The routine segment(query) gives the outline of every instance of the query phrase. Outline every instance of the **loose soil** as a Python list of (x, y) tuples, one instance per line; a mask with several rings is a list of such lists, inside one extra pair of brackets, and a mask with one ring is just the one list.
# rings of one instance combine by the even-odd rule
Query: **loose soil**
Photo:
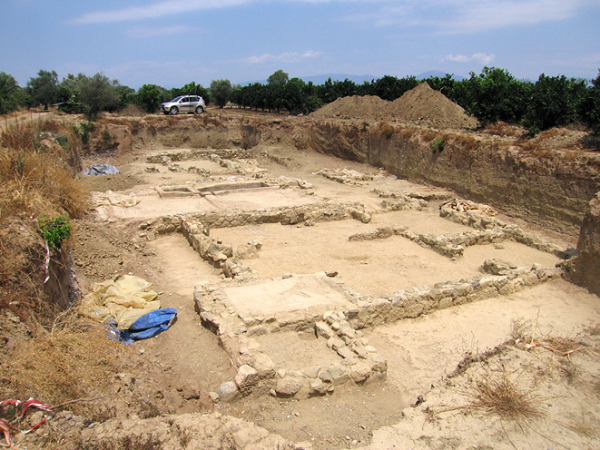
[(312, 116), (320, 118), (328, 118), (382, 120), (393, 121), (445, 129), (475, 129), (478, 125), (477, 119), (469, 116), (463, 108), (451, 101), (438, 91), (433, 90), (427, 83), (425, 81), (392, 102), (386, 101), (376, 96), (354, 96), (340, 98), (314, 112)]

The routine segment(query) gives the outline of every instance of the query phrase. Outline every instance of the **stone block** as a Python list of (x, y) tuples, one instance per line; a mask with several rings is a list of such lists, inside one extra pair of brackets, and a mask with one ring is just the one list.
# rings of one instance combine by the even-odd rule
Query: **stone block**
[(220, 384), (218, 391), (218, 397), (220, 400), (225, 402), (234, 400), (238, 397), (239, 393), (238, 389), (235, 382), (231, 381)]
[(290, 397), (294, 395), (299, 392), (302, 388), (304, 384), (304, 379), (300, 378), (290, 377), (286, 377), (279, 380), (278, 378), (275, 389), (277, 396), (282, 397)]
[(235, 377), (235, 383), (239, 390), (243, 393), (247, 393), (251, 391), (253, 386), (257, 384), (260, 379), (260, 376), (257, 370), (250, 366), (246, 364), (240, 367)]

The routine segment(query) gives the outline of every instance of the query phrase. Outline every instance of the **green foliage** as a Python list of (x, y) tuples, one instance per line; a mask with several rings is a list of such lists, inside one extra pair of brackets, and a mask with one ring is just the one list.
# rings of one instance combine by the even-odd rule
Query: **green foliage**
[(7, 74), (4, 72), (0, 72), (0, 114), (5, 114), (17, 110), (21, 103), (21, 89), (12, 75)]
[(430, 145), (430, 147), (433, 153), (441, 153), (444, 149), (445, 145), (445, 141), (444, 138), (437, 138), (437, 139), (433, 141)]
[(564, 76), (548, 77), (542, 74), (532, 88), (525, 115), (524, 123), (529, 129), (531, 134), (554, 127), (567, 125), (577, 120), (577, 113), (580, 105), (585, 99), (587, 92), (585, 80), (568, 79)]
[(89, 137), (90, 133), (94, 131), (95, 127), (94, 123), (90, 122), (83, 122), (78, 126), (76, 125), (72, 127), (78, 137), (85, 146), (89, 141)]
[(287, 73), (280, 69), (281, 70), (278, 70), (268, 77), (267, 81), (269, 85), (284, 85), (288, 82), (289, 78), (289, 77), (288, 73)]
[(51, 218), (48, 216), (38, 218), (39, 232), (42, 237), (47, 243), (49, 247), (60, 249), (63, 240), (68, 239), (71, 235), (71, 230), (70, 219), (68, 215), (58, 215)]
[(49, 105), (56, 103), (59, 99), (58, 75), (57, 75), (56, 71), (39, 70), (37, 78), (31, 78), (27, 85), (27, 89), (31, 98), (31, 106), (44, 105), (46, 110)]
[(84, 77), (79, 84), (79, 100), (85, 112), (86, 118), (90, 121), (95, 119), (101, 111), (117, 110), (119, 99), (116, 89), (117, 81), (112, 82), (104, 75), (98, 73), (91, 77)]
[(154, 113), (162, 101), (162, 94), (158, 86), (151, 84), (144, 84), (138, 91), (135, 99), (138, 106), (144, 109), (147, 113)]
[(230, 100), (233, 90), (232, 86), (230, 81), (226, 79), (221, 79), (217, 80), (212, 80), (210, 87), (210, 91), (212, 102), (221, 108), (223, 108)]
[(386, 75), (372, 83), (372, 90), (371, 95), (376, 95), (385, 100), (392, 101), (402, 96), (406, 92), (416, 87), (419, 83), (415, 76), (411, 76), (400, 79), (395, 77)]
[(176, 97), (180, 95), (200, 95), (204, 100), (206, 104), (210, 103), (210, 97), (209, 90), (203, 87), (203, 86), (192, 81), (181, 88), (175, 88), (170, 90), (170, 95), (168, 100)]
[(461, 105), (484, 125), (500, 121), (511, 123), (518, 123), (523, 117), (526, 107), (526, 102), (531, 83), (522, 82), (515, 79), (509, 72), (502, 69), (485, 67), (479, 76), (472, 72), (470, 80), (466, 80), (466, 105)]
[(595, 134), (600, 134), (600, 70), (596, 79), (592, 80), (592, 87), (588, 89), (587, 95), (580, 105), (580, 116), (583, 122), (589, 127), (590, 127)]
[(101, 133), (100, 139), (102, 144), (103, 148), (108, 149), (114, 147), (115, 147), (115, 139), (105, 127)]

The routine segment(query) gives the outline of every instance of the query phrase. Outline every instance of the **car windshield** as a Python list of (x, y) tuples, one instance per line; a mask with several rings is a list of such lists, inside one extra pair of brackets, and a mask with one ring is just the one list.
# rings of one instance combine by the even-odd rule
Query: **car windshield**
[(177, 97), (170, 101), (172, 102), (169, 103), (175, 103), (181, 100), (184, 96), (179, 96)]

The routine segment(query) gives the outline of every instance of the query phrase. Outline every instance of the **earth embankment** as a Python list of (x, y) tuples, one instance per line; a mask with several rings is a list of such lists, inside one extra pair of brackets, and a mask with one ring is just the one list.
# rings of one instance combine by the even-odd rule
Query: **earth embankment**
[[(578, 235), (589, 202), (600, 189), (600, 154), (582, 148), (580, 132), (565, 130), (545, 132), (534, 139), (525, 139), (518, 136), (501, 136), (484, 131), (448, 130), (383, 120), (322, 119), (251, 114), (240, 117), (233, 111), (225, 111), (201, 117), (179, 118), (149, 116), (143, 119), (132, 119), (127, 127), (119, 126), (119, 133), (123, 135), (125, 127), (130, 129), (132, 145), (138, 147), (156, 145), (177, 148), (183, 146), (194, 148), (242, 148), (251, 154), (268, 153), (276, 159), (276, 148), (291, 148), (301, 151), (308, 148), (344, 159), (384, 168), (394, 175), (412, 181), (448, 188), (469, 199), (489, 203), (507, 214), (574, 236)], [(119, 142), (129, 142), (129, 137), (125, 136)], [(115, 126), (108, 121), (106, 127)]]

